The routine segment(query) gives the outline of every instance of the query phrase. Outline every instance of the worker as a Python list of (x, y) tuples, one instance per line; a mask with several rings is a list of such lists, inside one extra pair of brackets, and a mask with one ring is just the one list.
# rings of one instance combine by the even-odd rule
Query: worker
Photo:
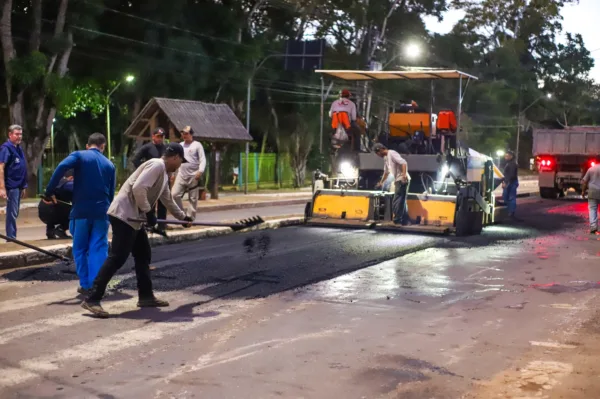
[(406, 160), (402, 158), (398, 152), (388, 149), (380, 143), (376, 143), (373, 147), (373, 152), (380, 157), (385, 159), (384, 166), (384, 173), (380, 182), (375, 186), (378, 188), (383, 186), (390, 174), (394, 177), (394, 182), (395, 186), (394, 195), (392, 202), (393, 220), (394, 224), (399, 224), (406, 225), (408, 222), (408, 213), (406, 201), (407, 194), (410, 181), (410, 176), (407, 170), (407, 164)]
[(189, 205), (185, 214), (195, 220), (200, 181), (206, 167), (206, 159), (204, 150), (201, 143), (194, 140), (192, 127), (186, 126), (181, 132), (181, 136), (183, 140), (182, 146), (184, 150), (185, 154), (186, 163), (178, 170), (173, 187), (173, 197), (179, 208), (184, 209), (182, 200), (185, 193), (189, 192)]
[(56, 203), (51, 202), (47, 204), (42, 198), (38, 205), (38, 215), (40, 219), (46, 226), (46, 235), (48, 239), (68, 239), (72, 238), (66, 233), (69, 229), (69, 217), (71, 210), (71, 205), (73, 194), (73, 170), (68, 170), (60, 181), (55, 191)]
[[(136, 169), (144, 162), (151, 159), (161, 158), (165, 150), (164, 142), (165, 132), (163, 128), (157, 127), (152, 133), (152, 138), (151, 142), (144, 144), (135, 154), (132, 159), (132, 163)], [(166, 219), (167, 211), (162, 202), (158, 201), (157, 206), (157, 215), (158, 219)], [(164, 234), (166, 227), (164, 223), (159, 223), (157, 226), (157, 232)]]
[[(162, 307), (170, 305), (167, 301), (161, 300), (154, 296), (150, 273), (151, 249), (147, 233), (142, 223), (131, 221), (130, 219), (145, 219), (147, 227), (154, 227), (157, 222), (155, 211), (155, 204), (159, 199), (176, 219), (192, 222), (192, 218), (187, 216), (171, 197), (168, 174), (178, 170), (182, 164), (187, 162), (184, 155), (184, 148), (178, 143), (168, 143), (161, 159), (151, 159), (142, 164), (124, 183), (108, 210), (113, 236), (110, 254), (102, 266), (93, 284), (92, 290), (81, 306), (96, 316), (103, 318), (110, 316), (102, 307), (100, 302), (104, 295), (108, 284), (117, 271), (125, 264), (130, 254), (133, 255), (138, 287), (138, 307)], [(190, 223), (183, 226), (189, 228)]]
[(357, 114), (356, 105), (350, 99), (351, 94), (349, 90), (345, 89), (341, 93), (340, 98), (332, 103), (329, 114), (330, 118), (332, 118), (332, 126), (336, 131), (336, 135), (342, 128), (351, 139), (353, 151), (360, 151), (360, 130), (356, 124), (357, 118)]
[(98, 271), (108, 254), (108, 222), (107, 211), (114, 196), (116, 185), (116, 168), (103, 154), (106, 146), (106, 137), (100, 133), (93, 133), (88, 139), (86, 150), (73, 152), (57, 166), (47, 186), (43, 199), (47, 203), (57, 203), (56, 194), (56, 189), (61, 179), (69, 169), (74, 169), (73, 204), (70, 215), (70, 230), (73, 237), (73, 246), (72, 251), (80, 283), (78, 292), (85, 295), (89, 291)]
[(587, 196), (589, 213), (590, 234), (596, 235), (600, 235), (598, 231), (598, 204), (600, 200), (600, 164), (596, 164), (587, 170), (582, 180), (582, 195)]
[(510, 218), (514, 219), (516, 210), (517, 189), (519, 185), (518, 176), (518, 165), (515, 158), (514, 152), (509, 150), (505, 154), (505, 159), (506, 163), (504, 169), (504, 177), (502, 181), (503, 195), (503, 200), (507, 207), (508, 213)]

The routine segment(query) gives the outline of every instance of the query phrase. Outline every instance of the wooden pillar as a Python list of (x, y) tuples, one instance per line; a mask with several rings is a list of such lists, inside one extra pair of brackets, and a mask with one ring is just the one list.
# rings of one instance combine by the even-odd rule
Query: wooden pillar
[(220, 174), (221, 154), (222, 146), (216, 143), (212, 143), (211, 148), (210, 167), (211, 165), (211, 199), (218, 199), (218, 190), (220, 182), (219, 181)]

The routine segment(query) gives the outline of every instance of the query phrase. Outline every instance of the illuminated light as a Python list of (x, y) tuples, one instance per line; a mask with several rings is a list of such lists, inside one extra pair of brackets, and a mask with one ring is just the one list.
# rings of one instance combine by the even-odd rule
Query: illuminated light
[(596, 165), (596, 162), (592, 161), (591, 164), (592, 167)]
[(449, 169), (447, 165), (444, 165), (441, 170), (442, 179), (445, 179), (449, 172)]
[(547, 166), (551, 166), (551, 160), (547, 160)]
[(496, 153), (497, 156), (500, 157), (504, 156), (505, 155), (505, 151), (501, 150), (497, 150)]
[(344, 162), (340, 164), (340, 173), (346, 177), (354, 177), (355, 173), (355, 169), (350, 162)]
[(542, 166), (546, 166), (546, 160), (542, 160), (541, 163)]

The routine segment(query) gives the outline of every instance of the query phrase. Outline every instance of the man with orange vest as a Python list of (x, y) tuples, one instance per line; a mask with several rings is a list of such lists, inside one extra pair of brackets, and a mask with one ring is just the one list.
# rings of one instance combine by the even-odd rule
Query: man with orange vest
[(332, 119), (332, 129), (337, 130), (340, 125), (351, 136), (354, 149), (359, 151), (360, 147), (360, 141), (359, 132), (356, 125), (357, 115), (356, 105), (350, 100), (350, 94), (349, 90), (345, 89), (341, 92), (341, 98), (333, 102), (330, 109), (329, 115)]

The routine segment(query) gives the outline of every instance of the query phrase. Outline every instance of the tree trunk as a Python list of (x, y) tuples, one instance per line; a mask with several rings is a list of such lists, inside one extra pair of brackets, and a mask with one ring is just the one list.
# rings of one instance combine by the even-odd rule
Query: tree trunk
[[(0, 21), (0, 30), (4, 64), (5, 68), (5, 85), (7, 97), (7, 103), (10, 105), (12, 101), (12, 80), (9, 73), (10, 69), (10, 62), (15, 58), (16, 54), (14, 47), (12, 33), (12, 0), (4, 0), (4, 4), (2, 10), (2, 17)], [(12, 122), (12, 115), (9, 115), (10, 124)]]

